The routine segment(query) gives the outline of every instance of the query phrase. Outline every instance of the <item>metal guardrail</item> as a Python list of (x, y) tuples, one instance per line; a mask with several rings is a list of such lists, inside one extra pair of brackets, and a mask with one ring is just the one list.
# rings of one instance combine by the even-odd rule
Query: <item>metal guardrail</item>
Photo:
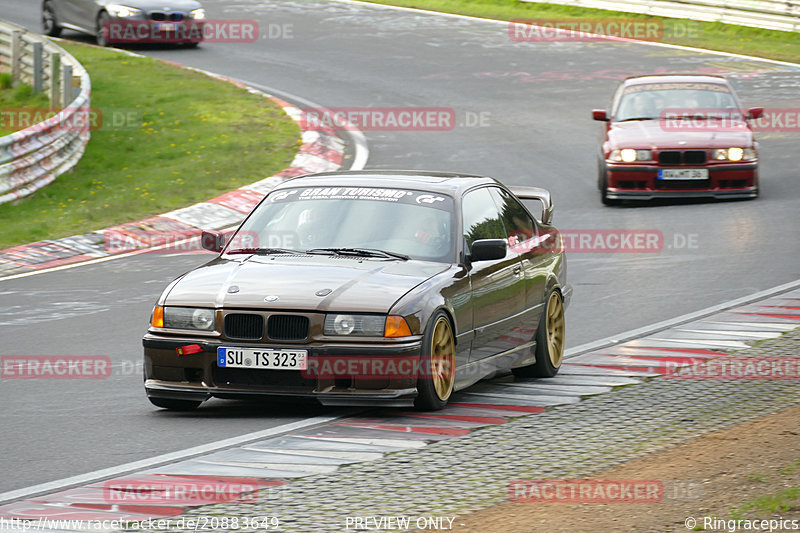
[(27, 196), (51, 183), (60, 175), (72, 169), (82, 156), (90, 136), (90, 101), (91, 85), (90, 78), (84, 67), (71, 55), (45, 38), (14, 24), (0, 21), (0, 72), (11, 73), (13, 83), (28, 83), (38, 92), (47, 91), (53, 116), (42, 122), (0, 138), (0, 204)]
[(530, 2), (539, 2), (627, 12), (711, 22), (717, 22), (784, 31), (800, 32), (800, 0), (520, 0)]

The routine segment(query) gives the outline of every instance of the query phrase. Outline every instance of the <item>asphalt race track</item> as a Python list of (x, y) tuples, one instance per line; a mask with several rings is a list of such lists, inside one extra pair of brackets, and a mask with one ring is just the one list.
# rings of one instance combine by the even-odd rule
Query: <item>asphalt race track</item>
[[(370, 150), (368, 168), (403, 168), (460, 171), (492, 175), (509, 184), (542, 186), (552, 191), (556, 206), (555, 222), (561, 230), (613, 229), (658, 230), (664, 235), (663, 249), (656, 253), (574, 253), (569, 256), (569, 276), (575, 290), (568, 316), (568, 348), (663, 320), (799, 279), (800, 229), (797, 146), (800, 132), (761, 133), (761, 197), (754, 201), (718, 202), (676, 202), (608, 208), (601, 205), (596, 183), (596, 138), (600, 127), (590, 117), (591, 108), (606, 107), (618, 80), (628, 75), (665, 71), (718, 73), (731, 77), (746, 106), (800, 108), (800, 67), (643, 44), (615, 42), (519, 43), (511, 41), (505, 25), (338, 2), (204, 1), (211, 19), (257, 19), (265, 36), (254, 43), (207, 43), (194, 50), (135, 46), (134, 51), (213, 71), (332, 107), (446, 107), (454, 109), (459, 125), (450, 131), (407, 132), (365, 131)], [(157, 412), (145, 399), (141, 384), (141, 340), (154, 300), (169, 280), (210, 257), (205, 255), (144, 255), (0, 282), (0, 355), (109, 355), (115, 367), (111, 380), (3, 381), (0, 387), (0, 450), (0, 493), (335, 411), (311, 406), (268, 403), (266, 407), (213, 401), (193, 415)], [(0, 17), (39, 31), (39, 1), (0, 0)], [(270, 28), (290, 29), (276, 38), (269, 38)], [(85, 38), (67, 31), (63, 36), (86, 42)]]

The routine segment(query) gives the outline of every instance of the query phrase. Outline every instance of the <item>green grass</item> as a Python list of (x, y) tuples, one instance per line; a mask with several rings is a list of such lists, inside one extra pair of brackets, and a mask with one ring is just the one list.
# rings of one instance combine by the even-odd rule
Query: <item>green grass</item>
[[(22, 84), (12, 87), (12, 82), (10, 74), (6, 73), (0, 73), (0, 136), (4, 136), (14, 132), (21, 128), (12, 127), (17, 122), (15, 109), (25, 108), (27, 109), (31, 108), (47, 110), (49, 105), (48, 97), (45, 93), (34, 94), (33, 89), (30, 85)], [(6, 113), (10, 114), (4, 117)]]
[[(377, 3), (503, 20), (524, 19), (570, 19), (619, 18), (663, 21), (665, 35), (661, 42), (788, 61), (800, 62), (800, 33), (787, 32), (708, 22), (690, 22), (691, 35), (683, 36), (686, 22), (675, 19), (604, 10), (583, 8), (554, 4), (522, 2), (517, 0), (368, 0)], [(669, 31), (671, 27), (677, 31)]]
[(782, 489), (770, 494), (761, 496), (745, 503), (731, 512), (733, 518), (739, 519), (744, 518), (745, 513), (776, 513), (796, 510), (800, 509), (800, 487), (791, 487), (793, 488)]
[(301, 142), (298, 126), (273, 102), (227, 83), (147, 58), (137, 58), (113, 51), (75, 44), (62, 45), (88, 69), (92, 80), (92, 107), (102, 112), (103, 124), (94, 131), (86, 152), (76, 168), (29, 198), (0, 206), (0, 249), (19, 244), (83, 233), (161, 213), (208, 199), (224, 192), (269, 176), (288, 166)]

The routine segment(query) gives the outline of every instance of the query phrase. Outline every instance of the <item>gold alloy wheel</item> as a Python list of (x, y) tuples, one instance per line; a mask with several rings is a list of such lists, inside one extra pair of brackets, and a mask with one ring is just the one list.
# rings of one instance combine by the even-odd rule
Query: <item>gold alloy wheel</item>
[(548, 351), (550, 362), (554, 368), (559, 368), (563, 358), (565, 331), (564, 309), (561, 297), (558, 292), (553, 291), (550, 296), (548, 303), (546, 325)]
[(438, 318), (435, 324), (432, 337), (430, 362), (431, 360), (431, 377), (433, 386), (437, 396), (440, 400), (445, 401), (450, 397), (453, 388), (455, 369), (455, 345), (451, 325), (444, 316)]

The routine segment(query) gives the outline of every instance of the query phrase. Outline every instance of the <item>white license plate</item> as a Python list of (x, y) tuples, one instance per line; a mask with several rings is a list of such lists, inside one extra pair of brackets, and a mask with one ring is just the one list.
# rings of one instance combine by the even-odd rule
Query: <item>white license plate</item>
[(171, 32), (176, 30), (177, 25), (173, 23), (158, 23), (157, 26), (157, 31), (164, 32)]
[(273, 349), (268, 348), (262, 349), (241, 348), (229, 347), (218, 347), (217, 366), (229, 368), (246, 368), (280, 370), (307, 370), (307, 350)]
[(708, 169), (658, 169), (658, 179), (673, 180), (703, 180), (708, 179)]

